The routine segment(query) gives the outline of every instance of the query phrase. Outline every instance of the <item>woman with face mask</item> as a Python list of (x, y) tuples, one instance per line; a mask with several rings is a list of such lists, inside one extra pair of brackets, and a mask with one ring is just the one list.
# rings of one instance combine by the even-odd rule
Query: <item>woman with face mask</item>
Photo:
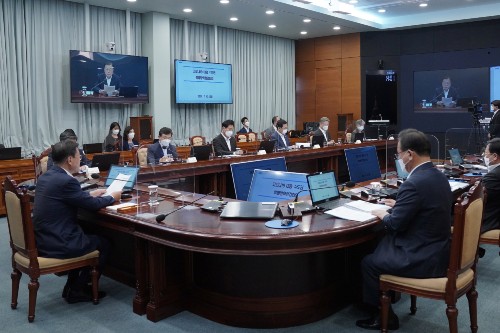
[(364, 133), (364, 131), (365, 121), (362, 119), (358, 119), (355, 123), (355, 127), (352, 132), (351, 137), (351, 142), (355, 142), (355, 134), (358, 133)]
[(131, 150), (134, 146), (138, 146), (139, 144), (135, 137), (135, 133), (134, 129), (130, 126), (127, 126), (124, 131), (123, 138), (122, 146), (124, 151), (126, 151)]
[(118, 151), (122, 150), (122, 137), (120, 133), (121, 132), (121, 128), (119, 124), (117, 122), (113, 122), (110, 126), (108, 135), (107, 136), (103, 144), (103, 151), (107, 152)]

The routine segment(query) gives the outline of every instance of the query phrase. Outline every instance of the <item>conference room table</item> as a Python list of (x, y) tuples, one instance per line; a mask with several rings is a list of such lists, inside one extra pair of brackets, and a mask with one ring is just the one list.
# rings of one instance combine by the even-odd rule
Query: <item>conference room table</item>
[[(159, 188), (159, 196), (163, 199), (156, 207), (147, 204), (148, 196), (146, 185), (138, 185), (132, 200), (140, 205), (124, 211), (101, 210), (97, 212), (80, 211), (79, 217), (86, 230), (106, 235), (113, 242), (113, 250), (105, 274), (136, 287), (136, 294), (133, 300), (133, 311), (137, 314), (145, 314), (149, 320), (156, 321), (186, 310), (211, 320), (232, 326), (262, 328), (288, 327), (316, 321), (329, 315), (360, 297), (360, 260), (372, 247), (379, 230), (376, 217), (366, 222), (357, 222), (339, 219), (317, 211), (298, 218), (299, 226), (289, 229), (274, 229), (266, 227), (263, 220), (220, 218), (218, 213), (206, 212), (198, 206), (215, 197), (185, 192), (180, 193), (167, 189)], [(168, 214), (163, 221), (157, 222), (155, 218), (160, 213)], [(202, 199), (184, 208), (186, 203)]]

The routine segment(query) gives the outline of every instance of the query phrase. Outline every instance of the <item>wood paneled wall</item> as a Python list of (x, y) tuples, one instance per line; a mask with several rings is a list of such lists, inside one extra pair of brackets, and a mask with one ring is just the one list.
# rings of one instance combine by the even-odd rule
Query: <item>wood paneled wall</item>
[(301, 128), (303, 121), (317, 121), (323, 116), (327, 116), (331, 120), (329, 131), (334, 139), (337, 135), (337, 115), (342, 114), (352, 114), (352, 119), (359, 119), (361, 115), (361, 77), (360, 34), (350, 34), (338, 36), (332, 36), (296, 41), (296, 120), (297, 128)]

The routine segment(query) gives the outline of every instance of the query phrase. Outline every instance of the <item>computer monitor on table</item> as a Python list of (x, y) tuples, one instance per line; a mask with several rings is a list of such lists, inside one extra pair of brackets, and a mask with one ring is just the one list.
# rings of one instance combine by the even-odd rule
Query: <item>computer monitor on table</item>
[(277, 202), (287, 200), (294, 200), (297, 195), (304, 191), (304, 196), (309, 188), (307, 184), (307, 174), (291, 172), (255, 169), (253, 175), (252, 180), (248, 195), (247, 201), (256, 202)]
[(100, 171), (106, 171), (110, 169), (111, 165), (120, 163), (119, 162), (120, 156), (119, 152), (115, 153), (111, 153), (95, 154), (92, 159), (92, 162), (91, 167), (98, 167)]
[(123, 189), (124, 190), (131, 190), (134, 188), (137, 178), (139, 168), (140, 167), (111, 165), (108, 175), (105, 182), (105, 187), (109, 187), (114, 180), (120, 179), (120, 175), (130, 176), (129, 177)]

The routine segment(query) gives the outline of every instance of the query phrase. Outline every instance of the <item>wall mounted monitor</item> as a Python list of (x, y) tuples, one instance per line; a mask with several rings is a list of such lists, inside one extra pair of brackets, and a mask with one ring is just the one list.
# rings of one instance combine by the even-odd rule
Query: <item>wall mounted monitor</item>
[(70, 69), (71, 103), (98, 103), (121, 104), (140, 104), (149, 103), (148, 68), (148, 57), (74, 50), (70, 50)]
[(288, 200), (293, 201), (300, 191), (305, 193), (302, 195), (306, 195), (309, 190), (307, 180), (307, 174), (303, 173), (288, 172), (282, 171), (264, 170), (256, 169), (254, 171), (247, 201), (256, 202), (276, 202)]
[(180, 60), (176, 59), (174, 63), (175, 71), (175, 93), (176, 103), (209, 104), (233, 104), (232, 76), (232, 65), (226, 64)]
[(362, 182), (378, 178), (381, 178), (381, 172), (376, 150), (376, 146), (366, 146), (364, 147), (355, 148), (349, 149), (344, 149), (345, 153), (346, 159), (351, 181), (356, 182), (354, 183)]

